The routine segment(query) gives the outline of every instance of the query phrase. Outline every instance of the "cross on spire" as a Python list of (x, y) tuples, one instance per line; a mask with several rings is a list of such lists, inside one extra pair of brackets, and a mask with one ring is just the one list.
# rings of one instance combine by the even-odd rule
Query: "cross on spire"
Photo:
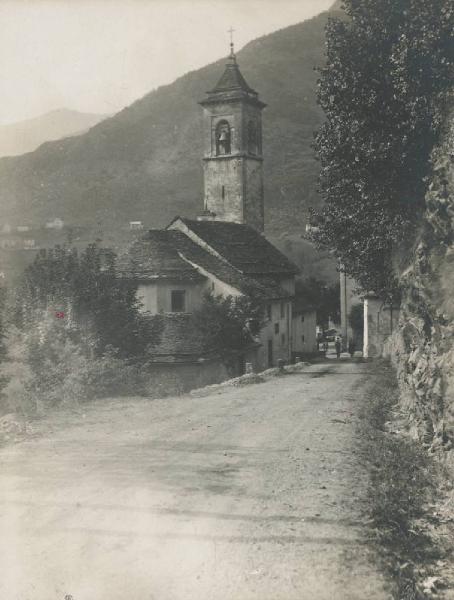
[(233, 56), (234, 56), (234, 49), (233, 34), (235, 31), (231, 26), (228, 32), (230, 35), (230, 55)]

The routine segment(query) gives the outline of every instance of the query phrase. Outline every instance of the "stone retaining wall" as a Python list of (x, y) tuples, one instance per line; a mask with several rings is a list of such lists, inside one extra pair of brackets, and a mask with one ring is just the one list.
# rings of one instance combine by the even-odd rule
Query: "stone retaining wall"
[(385, 344), (385, 354), (391, 357), (396, 366), (402, 391), (402, 402), (410, 416), (413, 429), (430, 447), (452, 448), (454, 444), (454, 215), (454, 110), (447, 120), (442, 142), (433, 154), (433, 175), (426, 198), (426, 209), (422, 227), (410, 261), (400, 274), (404, 289), (398, 329)]

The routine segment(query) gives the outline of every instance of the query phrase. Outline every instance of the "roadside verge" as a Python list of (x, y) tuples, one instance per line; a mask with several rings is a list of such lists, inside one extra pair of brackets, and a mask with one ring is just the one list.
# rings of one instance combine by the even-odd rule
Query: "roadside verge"
[(399, 409), (398, 387), (394, 372), (386, 363), (377, 363), (376, 373), (371, 375), (358, 421), (358, 445), (362, 463), (368, 475), (368, 486), (363, 508), (369, 527), (369, 538), (377, 553), (382, 568), (388, 579), (392, 596), (395, 600), (422, 600), (428, 598), (454, 598), (453, 558), (454, 534), (451, 486), (445, 483), (450, 480), (440, 457), (430, 455), (421, 443), (411, 438), (406, 429), (404, 416)]

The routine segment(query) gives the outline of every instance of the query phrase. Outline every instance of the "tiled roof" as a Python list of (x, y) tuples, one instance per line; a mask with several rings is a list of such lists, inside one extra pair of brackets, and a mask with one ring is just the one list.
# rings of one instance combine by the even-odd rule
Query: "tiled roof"
[(165, 279), (183, 281), (202, 281), (206, 278), (196, 266), (213, 275), (225, 283), (242, 292), (247, 292), (252, 287), (269, 299), (289, 297), (289, 295), (277, 282), (268, 277), (260, 277), (260, 282), (248, 275), (241, 273), (238, 269), (213, 255), (190, 239), (185, 233), (175, 229), (167, 230), (151, 230), (140, 238), (132, 243), (127, 252), (120, 257), (117, 266), (119, 273), (125, 277), (133, 277), (141, 281), (152, 281)]
[[(259, 281), (251, 277), (243, 275), (236, 269), (225, 262), (214, 256), (197, 244), (184, 234), (175, 236), (174, 241), (179, 250), (181, 256), (189, 261), (205, 270), (224, 282), (232, 286), (238, 290), (246, 293), (250, 291), (251, 287), (262, 293), (268, 299), (285, 298), (290, 295), (275, 281), (269, 278), (263, 278)], [(180, 234), (181, 232), (169, 229), (169, 233), (176, 233)]]
[(298, 269), (293, 263), (262, 235), (250, 226), (235, 223), (218, 221), (198, 221), (181, 218), (182, 222), (229, 263), (243, 274), (249, 276), (292, 276), (298, 273)]
[[(162, 319), (162, 328), (159, 343), (150, 349), (149, 355), (153, 362), (166, 363), (175, 363), (200, 361), (206, 359), (211, 359), (216, 356), (204, 348), (204, 342), (202, 337), (191, 314), (181, 313), (168, 313), (159, 317)], [(259, 345), (251, 338), (249, 347), (253, 347)]]
[(165, 279), (183, 281), (200, 281), (205, 278), (186, 261), (181, 258), (174, 240), (179, 236), (185, 236), (179, 232), (171, 232), (164, 230), (150, 230), (130, 245), (126, 252), (118, 260), (117, 267), (120, 274), (124, 276), (132, 276), (141, 281), (160, 279)]
[(236, 61), (233, 57), (229, 57), (223, 74), (216, 85), (211, 92), (213, 93), (240, 89), (241, 90), (248, 92), (256, 93), (247, 83), (241, 73), (238, 65)]
[(155, 360), (170, 361), (181, 360), (185, 358), (197, 358), (203, 354), (203, 348), (202, 339), (196, 329), (191, 315), (183, 313), (171, 313), (161, 316), (163, 328), (161, 334), (159, 343), (149, 351)]
[(214, 88), (207, 92), (208, 96), (205, 100), (201, 101), (201, 105), (222, 101), (229, 101), (241, 99), (253, 104), (258, 105), (261, 109), (267, 105), (258, 99), (258, 93), (248, 85), (241, 72), (237, 63), (234, 55), (230, 55), (226, 64), (224, 72)]

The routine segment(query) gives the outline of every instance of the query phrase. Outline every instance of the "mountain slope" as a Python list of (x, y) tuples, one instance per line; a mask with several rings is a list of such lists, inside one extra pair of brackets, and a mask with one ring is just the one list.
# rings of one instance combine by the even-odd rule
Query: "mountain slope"
[(35, 118), (11, 124), (0, 126), (0, 157), (7, 156), (14, 156), (33, 151), (45, 142), (83, 133), (106, 117), (106, 115), (83, 113), (67, 109), (57, 109)]
[[(47, 143), (31, 154), (0, 160), (0, 221), (16, 224), (20, 221), (42, 222), (57, 215), (67, 222), (84, 224), (101, 222), (103, 227), (119, 226), (130, 220), (141, 220), (148, 226), (161, 227), (178, 213), (193, 218), (202, 208), (202, 145), (201, 108), (197, 103), (216, 82), (223, 70), (223, 60), (181, 77), (170, 85), (159, 88), (112, 117), (103, 121), (81, 136)], [(315, 101), (316, 74), (314, 66), (323, 64), (324, 30), (328, 13), (324, 13), (312, 19), (255, 40), (238, 53), (238, 61), (242, 72), (248, 82), (268, 105), (264, 112), (264, 140), (267, 231), (277, 233), (289, 230), (300, 231), (305, 222), (307, 205), (318, 203), (316, 191), (317, 164), (311, 148), (313, 133), (323, 119)]]

